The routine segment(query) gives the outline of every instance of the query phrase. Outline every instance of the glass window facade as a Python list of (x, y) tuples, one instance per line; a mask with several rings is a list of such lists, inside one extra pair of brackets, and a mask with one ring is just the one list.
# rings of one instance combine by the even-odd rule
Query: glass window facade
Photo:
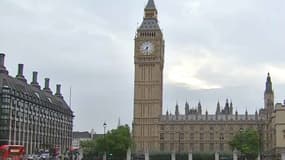
[[(22, 91), (37, 90), (30, 85), (16, 81), (16, 79), (9, 77), (10, 83), (21, 83), (21, 87), (16, 88), (15, 86), (9, 87), (8, 85), (1, 88), (0, 93), (0, 145), (7, 144), (24, 145), (27, 154), (31, 154), (36, 152), (41, 149), (47, 149), (55, 147), (60, 147), (62, 151), (64, 151), (71, 146), (72, 138), (73, 116), (73, 112), (66, 104), (63, 99), (54, 95), (46, 93), (42, 90), (38, 90), (37, 93), (40, 97), (39, 98), (36, 94)], [(50, 102), (47, 97), (45, 99), (44, 95), (49, 96), (53, 103)]]

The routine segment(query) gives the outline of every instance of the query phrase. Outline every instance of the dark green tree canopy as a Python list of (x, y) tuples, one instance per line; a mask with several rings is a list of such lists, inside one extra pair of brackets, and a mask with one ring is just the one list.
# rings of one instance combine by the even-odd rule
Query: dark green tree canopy
[(88, 141), (81, 141), (80, 144), (80, 148), (81, 148), (83, 152), (83, 156), (85, 160), (91, 159), (95, 159), (93, 158), (97, 155), (96, 148), (96, 144), (95, 140), (90, 140)]
[(108, 132), (105, 136), (106, 137), (101, 137), (96, 140), (96, 149), (97, 151), (102, 153), (107, 152), (107, 153), (117, 157), (125, 157), (127, 151), (130, 147), (132, 143), (131, 139), (130, 128), (126, 125), (124, 126), (120, 126), (116, 129), (114, 129)]
[(233, 138), (229, 143), (233, 149), (237, 149), (239, 151), (249, 159), (253, 159), (257, 157), (260, 148), (258, 147), (260, 146), (259, 141), (259, 135), (257, 131), (253, 129), (245, 129), (247, 130), (243, 130), (236, 134)]
[(121, 159), (119, 160), (125, 159), (127, 150), (131, 147), (132, 142), (131, 139), (130, 129), (127, 124), (124, 126), (120, 126), (116, 129), (114, 129), (106, 133), (105, 136), (100, 137), (95, 140), (85, 141), (81, 142), (80, 146), (83, 151), (84, 157), (82, 157), (86, 160), (91, 159), (89, 160), (93, 160), (95, 156), (96, 157), (102, 157), (105, 152), (106, 152), (108, 156), (113, 156), (112, 159)]

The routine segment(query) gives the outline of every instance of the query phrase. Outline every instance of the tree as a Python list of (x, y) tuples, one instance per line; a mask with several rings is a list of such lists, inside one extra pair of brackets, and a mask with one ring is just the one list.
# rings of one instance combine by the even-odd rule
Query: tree
[(115, 157), (111, 159), (123, 159), (126, 157), (126, 153), (128, 149), (131, 145), (132, 144), (129, 126), (127, 125), (123, 126), (120, 126), (116, 129), (114, 129), (110, 131), (103, 137), (98, 138), (96, 141), (96, 151), (100, 152), (98, 153), (102, 153), (106, 152), (107, 154), (108, 155), (113, 157)]
[(259, 136), (257, 131), (252, 129), (247, 129), (241, 131), (233, 137), (233, 138), (229, 143), (233, 149), (237, 149), (239, 151), (248, 159), (254, 159), (258, 156), (259, 148)]
[(96, 141), (94, 140), (90, 140), (86, 141), (81, 141), (80, 144), (80, 148), (81, 148), (83, 152), (83, 156), (84, 160), (93, 160), (96, 155), (97, 157), (96, 146)]

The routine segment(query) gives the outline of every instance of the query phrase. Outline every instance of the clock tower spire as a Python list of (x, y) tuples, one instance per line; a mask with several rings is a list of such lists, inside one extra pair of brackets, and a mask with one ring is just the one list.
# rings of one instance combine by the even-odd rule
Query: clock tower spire
[(143, 21), (139, 28), (138, 27), (138, 32), (144, 30), (154, 31), (158, 31), (159, 30), (160, 32), (160, 28), (158, 22), (158, 15), (157, 17), (158, 12), (155, 6), (154, 0), (149, 0), (144, 10), (144, 14)]
[(145, 15), (144, 18), (153, 18), (157, 19), (157, 10), (155, 6), (154, 0), (149, 0), (144, 10), (145, 11)]
[(138, 152), (144, 152), (148, 150), (158, 150), (159, 147), (158, 122), (162, 113), (163, 81), (164, 53), (164, 42), (163, 35), (160, 29), (157, 18), (157, 10), (155, 6), (154, 0), (149, 0), (144, 10), (144, 16), (143, 21), (137, 31), (135, 38), (134, 61), (135, 66), (134, 99), (134, 110), (133, 133), (133, 137), (136, 145), (134, 149)]

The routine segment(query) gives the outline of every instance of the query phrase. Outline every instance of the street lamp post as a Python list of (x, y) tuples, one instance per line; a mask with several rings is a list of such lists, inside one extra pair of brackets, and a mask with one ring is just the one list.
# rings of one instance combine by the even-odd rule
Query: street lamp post
[(222, 133), (220, 136), (220, 150), (219, 148), (220, 152), (220, 153), (224, 151), (224, 135)]
[(259, 146), (258, 147), (260, 159), (261, 160), (263, 159), (263, 154), (262, 139), (262, 129), (263, 131), (262, 126), (261, 120), (258, 120), (258, 125), (259, 139), (258, 138)]
[(105, 138), (105, 133), (107, 125), (105, 121), (103, 124), (104, 130), (104, 136)]
[(182, 133), (178, 132), (179, 136), (178, 134), (178, 152), (180, 155), (180, 149), (181, 151), (180, 146), (180, 145), (181, 141), (180, 143), (181, 137), (180, 133), (181, 134)]
[[(244, 145), (245, 141), (244, 140), (244, 136), (242, 134), (245, 130), (243, 128), (239, 128), (241, 129), (239, 130), (241, 135), (241, 144)], [(241, 151), (241, 156), (243, 160), (246, 159), (246, 155), (244, 155)]]
[(104, 136), (103, 134), (104, 142), (104, 151), (103, 160), (106, 160), (106, 145), (105, 134), (107, 125), (105, 121), (103, 124), (104, 130)]

